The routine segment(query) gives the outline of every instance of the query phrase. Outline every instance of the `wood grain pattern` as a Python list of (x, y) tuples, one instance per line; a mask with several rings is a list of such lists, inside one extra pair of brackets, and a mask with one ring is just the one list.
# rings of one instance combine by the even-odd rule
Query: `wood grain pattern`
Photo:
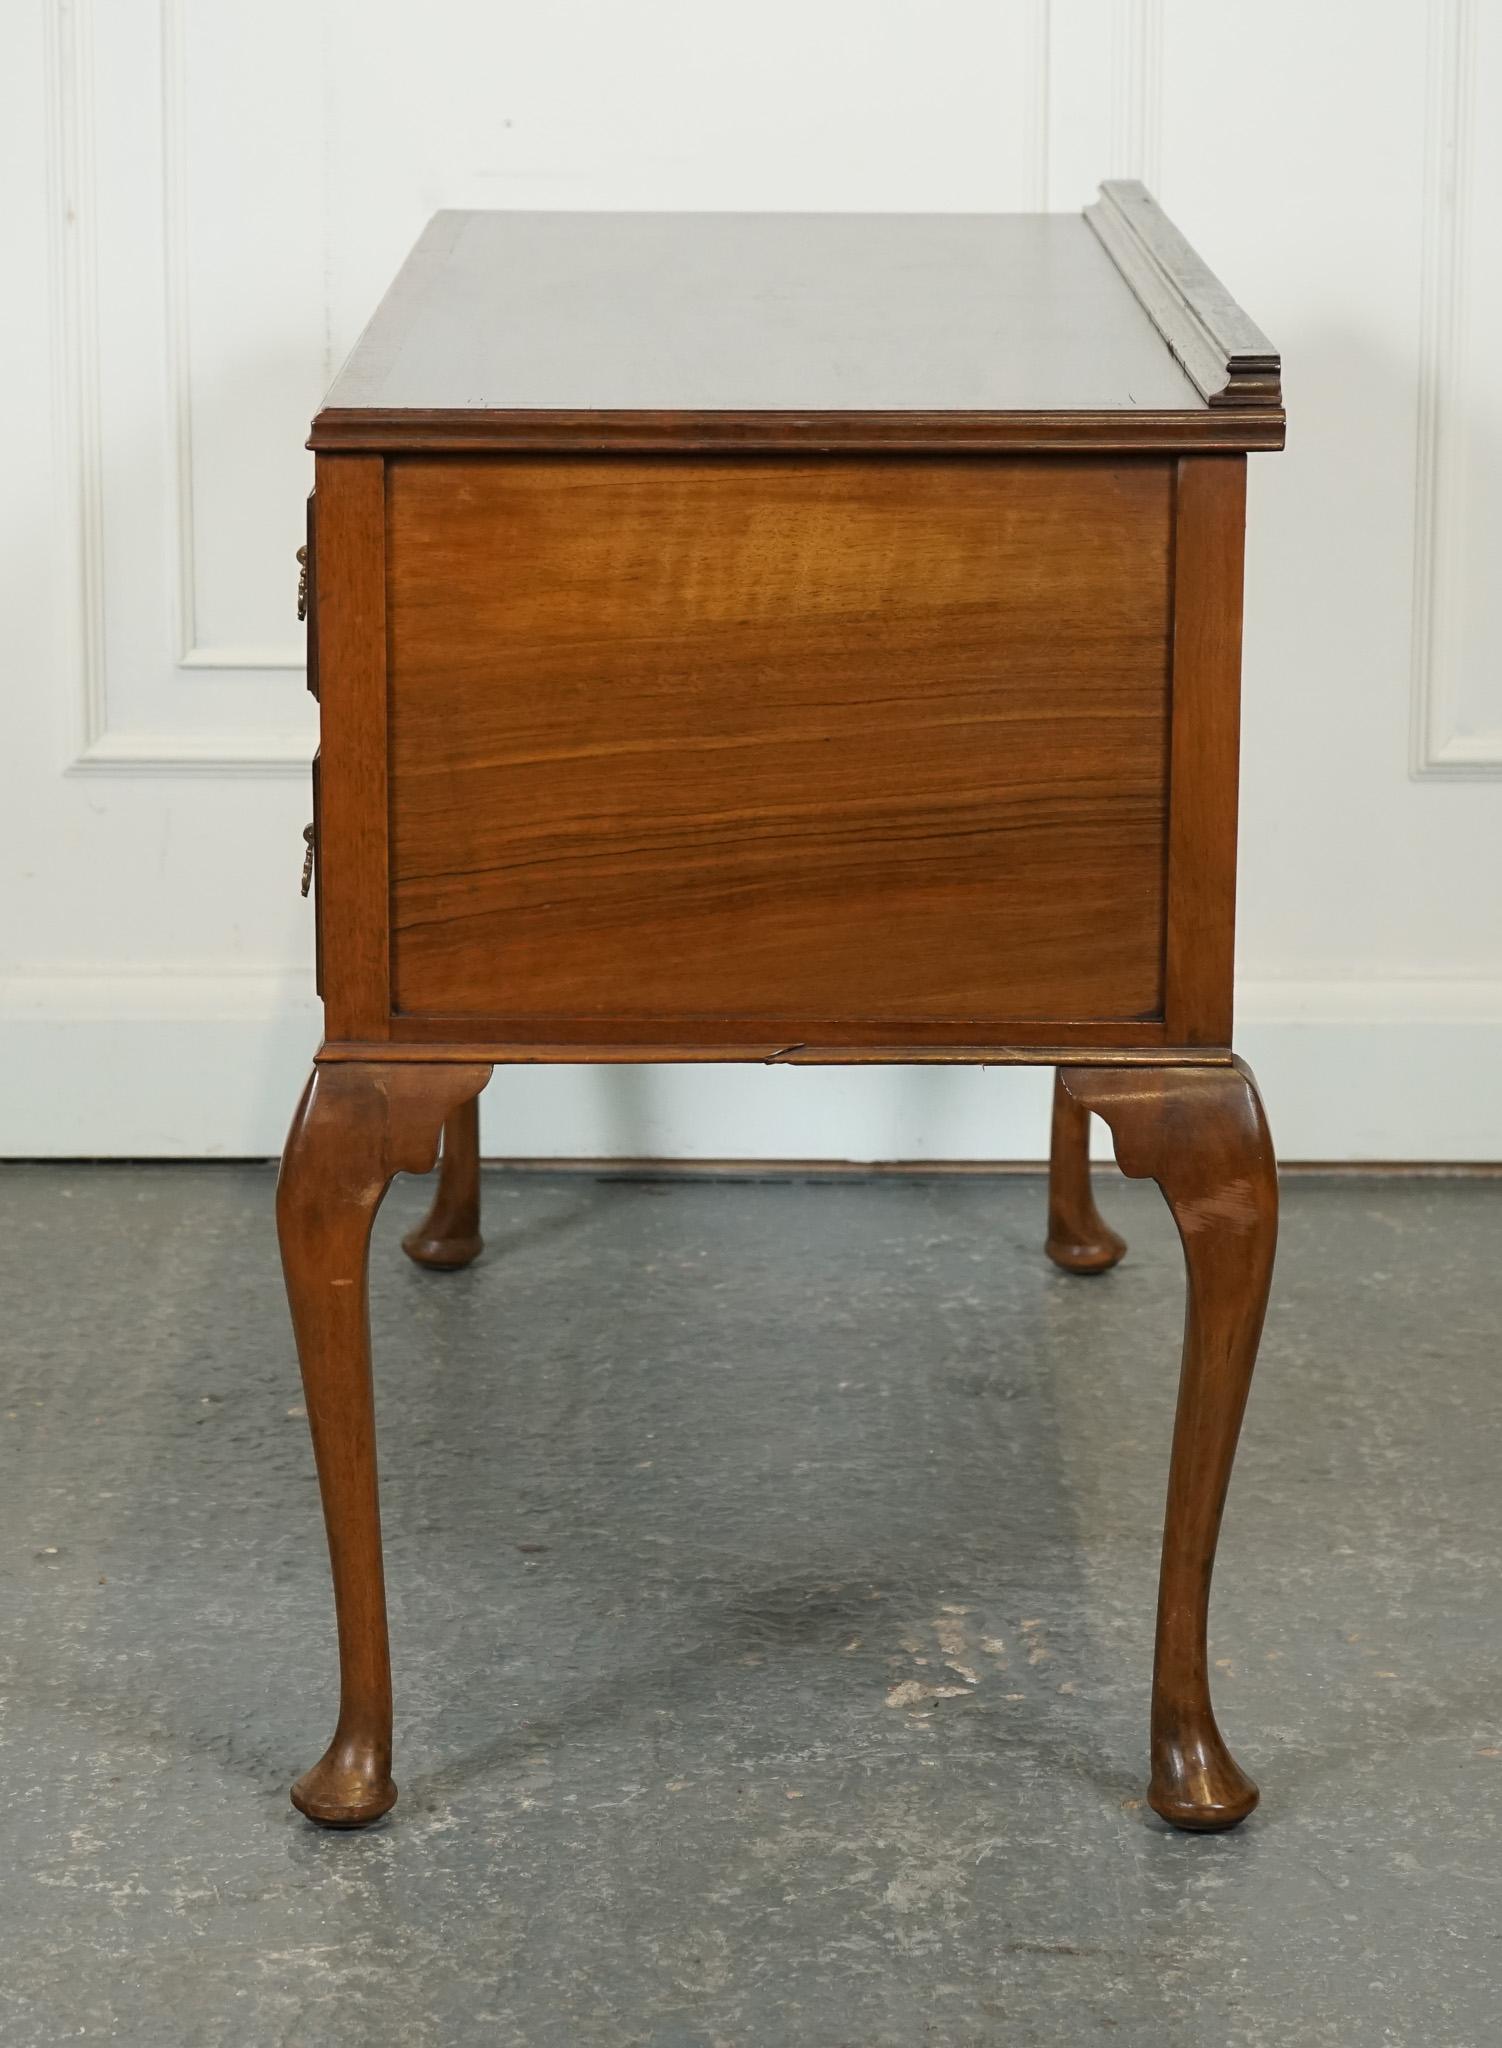
[(1245, 457), (1188, 457), (1179, 464), (1176, 494), (1172, 722), (1165, 1010), (1168, 1037), (1177, 1044), (1229, 1045), (1232, 1033), (1238, 798), (1240, 678), (1245, 489)]
[(1162, 1007), (1171, 469), (1164, 463), (409, 462), (393, 462), (389, 482), (393, 986), (404, 1019), (504, 1020), (533, 1039), (612, 1036), (626, 1023), (651, 1040), (757, 1038), (745, 1025), (774, 1020), (779, 1038), (837, 1043), (848, 1025), (875, 1042), (946, 1025), (979, 1042), (1006, 1043), (1005, 1022), (1155, 1021)]
[(327, 1033), (339, 1037), (384, 1036), (390, 1001), (387, 925), (387, 771), (384, 462), (376, 456), (319, 457), (316, 488), (319, 549), (316, 609), (320, 690), (319, 899)]
[(1221, 1521), (1268, 1298), (1277, 1237), (1278, 1189), (1273, 1149), (1255, 1082), (1242, 1062), (1220, 1069), (1068, 1069), (1061, 1084), (1081, 1109), (1095, 1111), (1110, 1125), (1123, 1173), (1156, 1180), (1177, 1225), (1186, 1262), (1187, 1306), (1163, 1541), (1153, 1685), (1149, 1803), (1167, 1822), (1189, 1831), (1214, 1831), (1234, 1826), (1256, 1807), (1259, 1789), (1233, 1759), (1218, 1728), (1211, 1699), (1207, 1638), (1210, 1592)]

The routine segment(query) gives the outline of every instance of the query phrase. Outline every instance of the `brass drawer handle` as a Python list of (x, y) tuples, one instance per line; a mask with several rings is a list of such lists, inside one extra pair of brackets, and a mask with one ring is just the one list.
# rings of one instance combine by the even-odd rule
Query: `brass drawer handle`
[(309, 895), (313, 875), (315, 859), (315, 825), (310, 823), (303, 828), (305, 847), (302, 869), (300, 894), (305, 898)]
[(306, 545), (297, 547), (296, 556), (299, 566), (296, 606), (296, 614), (299, 622), (306, 622), (308, 610), (308, 550)]

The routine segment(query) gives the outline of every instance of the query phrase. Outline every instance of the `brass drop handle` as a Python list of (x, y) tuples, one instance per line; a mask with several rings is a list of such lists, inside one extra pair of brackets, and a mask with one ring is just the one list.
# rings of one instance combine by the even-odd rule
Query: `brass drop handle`
[(301, 878), (301, 894), (305, 899), (310, 892), (315, 862), (315, 825), (310, 823), (303, 828), (303, 835), (305, 846)]
[(306, 622), (308, 610), (308, 552), (306, 544), (297, 548), (296, 556), (299, 566), (296, 607), (296, 615), (299, 622)]

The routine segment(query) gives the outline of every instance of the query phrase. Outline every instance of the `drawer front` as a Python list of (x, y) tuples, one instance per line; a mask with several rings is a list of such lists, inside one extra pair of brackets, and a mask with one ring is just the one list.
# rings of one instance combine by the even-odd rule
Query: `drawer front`
[(1156, 1020), (1163, 1014), (1173, 473), (1170, 463), (1001, 459), (875, 461), (411, 459), (389, 462), (386, 489), (392, 1010), (410, 1019), (500, 1020), (541, 1042), (555, 1023), (621, 1025), (673, 1044), (738, 1024), (848, 1041), (900, 1039), (904, 1025), (985, 1040), (1018, 1023)]

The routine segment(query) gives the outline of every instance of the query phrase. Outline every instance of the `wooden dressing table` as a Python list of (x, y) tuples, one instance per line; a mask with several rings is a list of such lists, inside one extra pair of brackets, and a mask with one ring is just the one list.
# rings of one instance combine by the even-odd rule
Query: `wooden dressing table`
[(433, 1211), (406, 1249), (431, 1267), (463, 1265), (479, 1251), (476, 1099), (498, 1061), (946, 1062), (1056, 1067), (1048, 1252), (1070, 1271), (1101, 1271), (1125, 1249), (1094, 1211), (1085, 1144), (1090, 1111), (1108, 1122), (1123, 1171), (1159, 1182), (1185, 1246), (1189, 1301), (1168, 1494), (1151, 1722), (1151, 1804), (1181, 1828), (1233, 1826), (1258, 1797), (1220, 1738), (1209, 1699), (1205, 1627), (1216, 1538), (1270, 1280), (1276, 1228), (1275, 1162), (1252, 1076), (1231, 1051), (1244, 457), (1283, 443), (1278, 357), (1137, 184), (1111, 183), (1083, 217), (437, 215), (423, 235), (316, 417), (308, 557), (309, 681), (322, 706), (313, 834), (325, 1038), (284, 1152), (277, 1217), (332, 1557), (342, 1688), (334, 1741), (291, 1796), (317, 1822), (360, 1827), (391, 1807), (391, 1710), (366, 1293), (370, 1225), (393, 1174), (442, 1166)]

